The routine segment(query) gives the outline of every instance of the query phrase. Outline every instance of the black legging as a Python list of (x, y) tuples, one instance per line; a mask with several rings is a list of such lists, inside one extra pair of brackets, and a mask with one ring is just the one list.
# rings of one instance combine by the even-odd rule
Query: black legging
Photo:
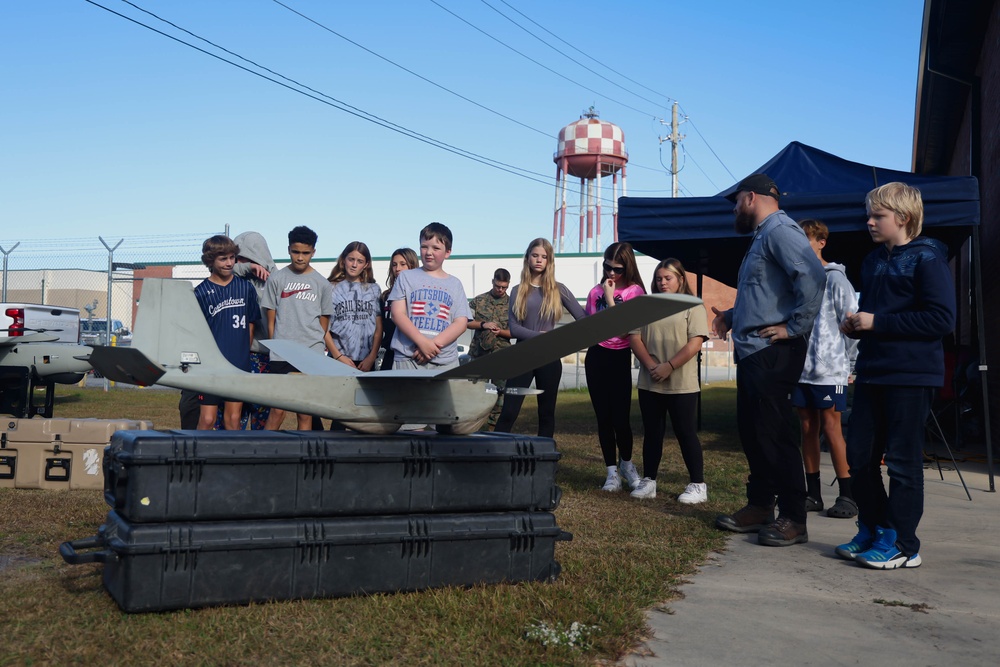
[(662, 456), (667, 414), (669, 413), (673, 433), (679, 443), (682, 456), (692, 483), (704, 483), (704, 469), (702, 448), (697, 434), (696, 415), (699, 392), (680, 394), (665, 394), (639, 389), (638, 398), (644, 428), (643, 453), (643, 474), (655, 481)]
[[(508, 387), (529, 387), (533, 378), (537, 389), (544, 391), (537, 398), (538, 422), (538, 436), (552, 438), (555, 430), (555, 408), (562, 371), (562, 360), (556, 360), (506, 382)], [(510, 432), (517, 418), (525, 396), (515, 395), (505, 395), (502, 411), (494, 430), (500, 432)]]
[(617, 453), (622, 460), (632, 460), (633, 438), (630, 422), (630, 413), (632, 393), (631, 356), (630, 348), (614, 350), (595, 345), (587, 351), (585, 366), (587, 384), (597, 421), (597, 427), (600, 444), (606, 466), (617, 465)]

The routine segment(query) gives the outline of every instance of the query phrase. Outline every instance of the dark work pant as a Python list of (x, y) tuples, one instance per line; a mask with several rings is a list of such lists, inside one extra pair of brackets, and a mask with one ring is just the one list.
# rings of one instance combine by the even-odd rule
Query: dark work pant
[(704, 469), (702, 448), (697, 433), (696, 417), (698, 392), (681, 394), (665, 394), (639, 389), (638, 398), (644, 428), (643, 451), (643, 475), (652, 479), (656, 479), (662, 455), (667, 415), (669, 414), (673, 432), (679, 443), (682, 456), (689, 474), (689, 482), (704, 483)]
[(186, 430), (195, 430), (198, 426), (200, 414), (200, 406), (198, 400), (198, 392), (185, 390), (181, 390), (179, 402), (178, 406), (180, 418), (180, 428)]
[[(878, 526), (891, 528), (897, 532), (897, 547), (908, 556), (918, 553), (920, 544), (915, 532), (923, 513), (924, 493), (923, 453), (925, 442), (925, 426), (936, 390), (932, 387), (881, 385), (858, 383), (855, 388), (847, 439), (847, 453), (851, 474), (854, 497), (859, 507), (859, 521), (873, 530)], [(881, 471), (883, 455), (889, 476), (889, 493), (885, 491)]]
[[(506, 386), (524, 388), (529, 386), (534, 378), (536, 388), (544, 392), (537, 397), (538, 423), (538, 436), (553, 438), (555, 427), (555, 408), (562, 371), (562, 362), (558, 359), (508, 381)], [(525, 396), (505, 395), (502, 410), (494, 430), (498, 432), (510, 432), (518, 416)]]
[(779, 514), (799, 523), (806, 523), (805, 501), (806, 489), (797, 417), (793, 410), (790, 397), (801, 375), (808, 342), (802, 338), (792, 338), (771, 345), (738, 361), (737, 369), (737, 419), (740, 438), (751, 471), (746, 489), (749, 504), (764, 507), (772, 506), (777, 495)]
[(599, 440), (606, 467), (616, 465), (619, 457), (623, 460), (632, 460), (633, 438), (630, 422), (630, 412), (632, 396), (631, 349), (613, 350), (596, 345), (588, 349), (585, 362), (586, 379), (591, 400), (596, 416)]

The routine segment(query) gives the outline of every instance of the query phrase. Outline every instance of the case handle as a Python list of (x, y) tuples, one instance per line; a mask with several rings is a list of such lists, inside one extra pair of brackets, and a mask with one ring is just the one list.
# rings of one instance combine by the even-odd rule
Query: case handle
[(79, 540), (63, 542), (59, 547), (59, 552), (64, 561), (70, 564), (105, 563), (116, 560), (116, 554), (109, 549), (78, 554), (78, 550), (99, 548), (106, 546), (103, 538), (99, 535)]

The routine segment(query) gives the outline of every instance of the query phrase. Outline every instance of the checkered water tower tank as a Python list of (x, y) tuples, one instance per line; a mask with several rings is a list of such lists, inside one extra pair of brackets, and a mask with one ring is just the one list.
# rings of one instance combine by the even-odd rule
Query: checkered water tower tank
[[(600, 119), (592, 108), (578, 120), (564, 127), (559, 134), (557, 150), (553, 157), (557, 170), (556, 198), (553, 229), (553, 243), (557, 250), (564, 250), (566, 215), (568, 200), (578, 198), (580, 223), (578, 252), (590, 252), (602, 249), (602, 216), (606, 216), (609, 208), (612, 234), (607, 243), (617, 241), (617, 198), (625, 194), (625, 169), (628, 159), (622, 128), (614, 124)], [(610, 197), (602, 181), (611, 176)], [(568, 182), (569, 176), (579, 180), (579, 190)], [(619, 171), (621, 178), (619, 193)]]

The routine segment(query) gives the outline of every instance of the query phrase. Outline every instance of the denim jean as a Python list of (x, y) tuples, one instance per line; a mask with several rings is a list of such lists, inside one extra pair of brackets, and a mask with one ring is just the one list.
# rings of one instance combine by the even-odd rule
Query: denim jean
[[(878, 526), (891, 528), (897, 532), (896, 546), (908, 556), (918, 553), (920, 544), (915, 532), (923, 513), (923, 452), (925, 444), (925, 426), (937, 387), (883, 385), (859, 383), (855, 387), (847, 438), (847, 454), (854, 496), (859, 508), (859, 521), (873, 530)], [(889, 492), (885, 491), (881, 470), (883, 456), (889, 477)]]
[(750, 471), (747, 487), (748, 504), (761, 507), (773, 506), (776, 495), (779, 514), (797, 523), (806, 523), (805, 501), (806, 489), (797, 418), (791, 403), (791, 395), (798, 383), (805, 360), (807, 341), (800, 337), (778, 342), (739, 360), (737, 367), (737, 420), (740, 437)]

